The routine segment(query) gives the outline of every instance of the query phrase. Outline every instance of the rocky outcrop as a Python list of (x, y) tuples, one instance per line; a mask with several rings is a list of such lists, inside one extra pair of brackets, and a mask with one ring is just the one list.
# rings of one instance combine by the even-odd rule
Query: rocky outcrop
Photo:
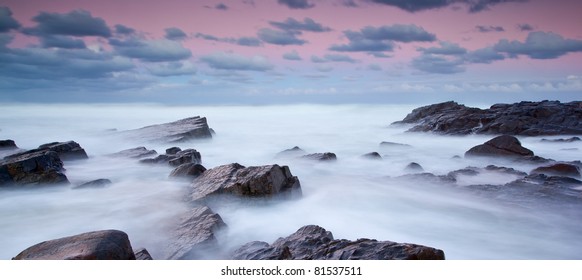
[(34, 152), (27, 152), (9, 156), (0, 161), (0, 186), (11, 185), (23, 185), (46, 184), (67, 184), (68, 180), (64, 173), (63, 163), (56, 152), (48, 150), (42, 150)]
[(74, 189), (97, 188), (103, 188), (108, 186), (112, 184), (112, 182), (108, 179), (97, 179), (91, 181), (80, 184), (74, 187)]
[(412, 162), (405, 167), (405, 171), (410, 172), (424, 172), (424, 171), (423, 167), (419, 164), (415, 162)]
[(204, 172), (207, 171), (205, 167), (199, 164), (193, 163), (185, 163), (177, 167), (170, 173), (169, 177), (190, 177), (195, 178), (199, 176)]
[(177, 151), (171, 148), (170, 147), (170, 152), (163, 155), (159, 155), (154, 158), (146, 158), (139, 161), (140, 163), (153, 164), (167, 164), (173, 167), (176, 167), (182, 164), (189, 163), (199, 164), (202, 162), (201, 155), (197, 150), (193, 149), (189, 149)]
[(297, 157), (305, 154), (306, 153), (304, 150), (297, 146), (294, 147), (289, 149), (287, 149), (282, 151), (276, 154), (276, 158), (284, 158)]
[(195, 117), (191, 117), (168, 123), (153, 125), (133, 130), (123, 132), (131, 138), (148, 141), (168, 143), (175, 143), (198, 139), (208, 139), (212, 138), (212, 134), (207, 122), (206, 118), (197, 116)]
[(518, 139), (513, 136), (506, 135), (502, 135), (494, 138), (488, 141), (483, 144), (476, 146), (472, 148), (465, 153), (465, 157), (476, 157), (474, 156), (491, 157), (516, 158), (532, 157), (535, 154), (530, 150), (523, 147)]
[(8, 139), (6, 140), (0, 140), (0, 150), (5, 150), (16, 149), (18, 148), (13, 140)]
[(211, 209), (205, 206), (200, 206), (193, 209), (184, 217), (175, 232), (171, 243), (168, 248), (168, 259), (202, 259), (212, 251), (217, 245), (216, 233), (220, 230), (226, 227), (226, 225), (218, 214), (214, 213)]
[(126, 233), (116, 230), (105, 230), (92, 232), (81, 234), (43, 242), (30, 247), (26, 249), (13, 258), (13, 260), (135, 260), (136, 258)]
[(315, 153), (302, 156), (299, 158), (304, 159), (318, 161), (335, 161), (337, 160), (337, 156), (334, 153), (328, 152), (324, 153)]
[(366, 154), (365, 154), (361, 156), (362, 158), (376, 160), (381, 160), (382, 158), (382, 156), (377, 152), (371, 152)]
[(432, 132), (455, 135), (478, 134), (500, 134), (533, 136), (548, 135), (575, 135), (582, 134), (582, 102), (577, 102), (562, 103), (558, 101), (544, 101), (538, 102), (522, 102), (511, 104), (496, 104), (487, 109), (471, 108), (451, 101), (422, 107), (415, 109), (402, 120), (392, 124), (413, 124), (414, 126), (407, 131), (416, 132)]
[(223, 165), (207, 170), (194, 180), (191, 186), (192, 193), (190, 197), (192, 201), (200, 200), (209, 196), (221, 194), (228, 194), (237, 196), (256, 197), (269, 197), (283, 195), (295, 196), (301, 194), (301, 189), (299, 179), (291, 174), (288, 166), (270, 165), (245, 167), (237, 163)]
[(108, 156), (117, 157), (132, 158), (137, 159), (154, 156), (158, 153), (154, 150), (149, 150), (146, 148), (142, 146), (138, 147), (124, 150), (111, 154)]
[(39, 152), (43, 152), (50, 151), (56, 152), (60, 159), (65, 161), (70, 160), (87, 159), (88, 157), (85, 151), (77, 142), (73, 141), (66, 142), (54, 142), (41, 145), (36, 149), (34, 149), (14, 154), (6, 157), (7, 158), (13, 158), (20, 157), (27, 154), (35, 154)]
[(558, 163), (546, 166), (542, 166), (534, 169), (529, 174), (543, 174), (549, 176), (563, 176), (576, 178), (580, 178), (581, 176), (579, 168), (575, 165), (566, 163)]
[(265, 242), (252, 242), (244, 245), (233, 253), (233, 259), (250, 260), (280, 260), (284, 259), (307, 260), (443, 260), (445, 257), (442, 250), (415, 244), (399, 243), (388, 241), (379, 241), (372, 239), (360, 239), (353, 241), (342, 239), (334, 239), (332, 233), (319, 226), (313, 225), (309, 225), (301, 228), (296, 232), (289, 236), (284, 238), (280, 238), (270, 245)]

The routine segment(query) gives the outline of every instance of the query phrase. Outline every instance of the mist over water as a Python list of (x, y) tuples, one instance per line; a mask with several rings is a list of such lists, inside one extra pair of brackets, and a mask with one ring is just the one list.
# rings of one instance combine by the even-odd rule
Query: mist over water
[[(404, 167), (412, 162), (419, 163), (427, 171), (439, 176), (469, 166), (483, 167), (494, 164), (528, 172), (534, 167), (499, 161), (455, 158), (474, 146), (489, 140), (492, 136), (474, 136), (457, 137), (405, 132), (406, 127), (387, 127), (394, 121), (401, 120), (416, 106), (388, 105), (305, 105), (271, 106), (173, 107), (153, 105), (0, 105), (0, 139), (13, 139), (21, 149), (31, 149), (48, 142), (75, 140), (88, 152), (89, 160), (65, 162), (66, 174), (72, 184), (68, 186), (48, 186), (0, 189), (0, 259), (10, 259), (26, 248), (39, 242), (94, 230), (117, 229), (127, 232), (134, 248), (145, 247), (156, 260), (165, 257), (164, 250), (177, 219), (188, 207), (182, 200), (190, 182), (168, 179), (171, 167), (138, 164), (137, 160), (105, 156), (124, 149), (144, 146), (162, 153), (173, 145), (140, 142), (122, 137), (111, 129), (127, 130), (199, 115), (207, 117), (209, 126), (217, 132), (211, 141), (193, 141), (176, 145), (183, 149), (193, 148), (201, 152), (203, 165), (207, 168), (236, 162), (246, 166), (273, 164), (289, 165), (292, 174), (300, 178), (303, 194), (301, 199), (255, 204), (217, 204), (210, 207), (223, 218), (229, 229), (218, 237), (226, 253), (247, 242), (259, 240), (271, 243), (279, 237), (287, 236), (306, 224), (317, 224), (332, 232), (335, 238), (355, 239), (368, 238), (426, 245), (444, 250), (447, 259), (582, 259), (581, 205), (556, 206), (510, 198), (494, 198), (467, 190), (464, 186), (474, 184), (502, 184), (515, 180), (515, 176), (484, 173), (478, 176), (461, 176), (454, 187), (419, 181), (392, 180), (388, 178), (408, 174)], [(541, 143), (540, 137), (520, 138), (524, 147), (543, 157), (566, 161), (580, 160), (578, 152), (563, 148), (582, 148), (580, 143)], [(277, 152), (297, 146), (309, 153), (334, 152), (339, 159), (335, 162), (318, 162), (276, 157)], [(72, 186), (100, 178), (108, 178), (114, 183), (106, 188), (73, 190)], [(399, 148), (380, 146), (383, 140), (411, 145)], [(361, 155), (376, 151), (382, 155), (382, 160), (363, 159)]]

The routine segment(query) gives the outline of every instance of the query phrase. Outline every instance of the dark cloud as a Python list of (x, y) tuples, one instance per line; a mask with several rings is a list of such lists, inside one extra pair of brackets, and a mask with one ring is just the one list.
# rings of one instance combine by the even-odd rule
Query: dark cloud
[(187, 38), (187, 34), (182, 31), (181, 29), (175, 27), (165, 28), (165, 38), (169, 40), (183, 40)]
[(505, 31), (503, 27), (499, 26), (487, 26), (477, 25), (476, 28), (477, 31), (482, 33), (495, 32), (503, 32)]
[(283, 56), (284, 59), (289, 60), (299, 61), (302, 60), (297, 51), (295, 50), (292, 51), (288, 53), (284, 53)]
[(463, 60), (455, 58), (451, 58), (430, 54), (423, 54), (418, 57), (413, 59), (411, 65), (415, 68), (424, 72), (430, 73), (443, 74), (453, 74), (466, 71), (463, 65)]
[(278, 0), (278, 3), (282, 5), (286, 5), (288, 7), (292, 9), (308, 9), (314, 7), (315, 5), (310, 3), (306, 0)]
[(436, 40), (436, 35), (433, 34), (426, 31), (421, 27), (414, 25), (405, 25), (398, 24), (390, 26), (383, 26), (377, 27), (367, 26), (358, 31), (354, 31), (348, 30), (343, 33), (350, 42), (347, 44), (339, 45), (335, 44), (330, 47), (329, 50), (346, 52), (378, 52), (393, 51), (394, 47), (394, 42), (401, 42), (405, 43), (412, 42), (431, 42)]
[(119, 54), (123, 56), (149, 62), (163, 62), (183, 60), (188, 58), (192, 55), (190, 50), (185, 48), (179, 42), (168, 40), (140, 40), (131, 38), (133, 39), (123, 40), (113, 39), (109, 40), (110, 45), (114, 47), (115, 51)]
[(207, 64), (212, 68), (222, 70), (231, 70), (254, 71), (267, 71), (272, 69), (273, 67), (267, 59), (266, 57), (260, 56), (247, 57), (233, 53), (221, 52), (217, 52), (212, 54), (206, 55), (201, 57), (199, 60)]
[(389, 55), (388, 55), (382, 52), (368, 52), (368, 55), (375, 56), (373, 57), (380, 58), (390, 58), (393, 56)]
[(461, 47), (457, 44), (452, 43), (448, 42), (439, 42), (439, 43), (441, 47), (419, 48), (417, 49), (425, 54), (450, 55), (462, 55), (468, 52), (467, 51), (466, 49)]
[(354, 0), (342, 0), (341, 3), (342, 6), (353, 8), (359, 7)]
[(315, 63), (340, 62), (355, 63), (358, 61), (346, 55), (332, 54), (325, 54), (323, 58), (318, 56), (312, 55), (311, 57), (311, 61)]
[(488, 64), (499, 60), (503, 60), (507, 57), (490, 47), (483, 48), (473, 51), (469, 51), (455, 43), (445, 42), (440, 42), (440, 47), (420, 48), (416, 49), (423, 54), (413, 60), (411, 66), (424, 72), (443, 74), (452, 74), (465, 71), (465, 66), (469, 64)]
[(301, 31), (320, 32), (324, 32), (331, 31), (332, 29), (314, 21), (313, 19), (307, 17), (301, 22), (293, 18), (288, 18), (283, 22), (277, 22), (271, 21), (270, 24), (275, 27), (288, 31)]
[(124, 35), (131, 35), (135, 33), (135, 29), (119, 24), (117, 24), (113, 27), (115, 27), (115, 31), (117, 34)]
[(534, 27), (532, 25), (528, 24), (518, 24), (517, 26), (518, 30), (523, 31), (533, 31), (534, 29)]
[(528, 0), (416, 0), (412, 1), (402, 0), (371, 0), (371, 2), (392, 6), (393, 6), (412, 13), (426, 10), (443, 8), (457, 4), (460, 4), (468, 7), (468, 11), (472, 13), (480, 12), (484, 10), (488, 10), (492, 6), (503, 3), (510, 2), (525, 2)]
[(196, 73), (196, 70), (190, 63), (176, 62), (168, 62), (170, 63), (155, 64), (148, 67), (149, 72), (155, 76), (166, 77), (172, 76), (193, 75)]
[(297, 33), (296, 32), (292, 32), (276, 30), (271, 29), (267, 28), (262, 28), (257, 32), (258, 38), (267, 43), (278, 45), (304, 45), (307, 41), (300, 39), (296, 37)]
[(20, 23), (13, 18), (12, 15), (12, 11), (7, 7), (0, 7), (0, 33), (5, 32), (7, 32), (11, 30), (20, 28)]
[(195, 36), (196, 38), (200, 38), (205, 40), (216, 41), (222, 41), (222, 39), (213, 35), (201, 33), (196, 33)]
[(496, 51), (491, 47), (487, 47), (485, 48), (480, 49), (467, 53), (464, 57), (464, 59), (469, 63), (482, 63), (487, 64), (491, 63), (495, 61), (504, 60), (505, 56), (500, 53)]
[(32, 28), (25, 28), (24, 31), (26, 34), (38, 36), (40, 37), (54, 35), (65, 35), (81, 37), (84, 36), (97, 36), (107, 38), (111, 36), (111, 31), (102, 18), (93, 17), (90, 12), (83, 10), (75, 10), (65, 14), (41, 12), (36, 16), (31, 19), (38, 24), (37, 26)]
[(378, 41), (366, 39), (355, 39), (350, 41), (348, 44), (340, 45), (333, 45), (328, 49), (333, 51), (348, 52), (376, 52), (393, 51), (394, 47), (394, 43), (390, 41)]
[(206, 40), (227, 43), (234, 44), (242, 46), (255, 47), (261, 46), (262, 42), (257, 38), (253, 37), (247, 37), (233, 38), (229, 37), (221, 38), (213, 35), (201, 33), (196, 33), (194, 37), (199, 38)]
[(550, 59), (557, 58), (572, 52), (582, 52), (582, 40), (565, 39), (561, 35), (550, 32), (542, 32), (538, 31), (529, 33), (525, 41), (526, 42), (503, 40), (501, 40), (493, 47), (495, 51), (506, 53), (512, 57), (516, 57), (520, 55), (525, 55), (534, 59)]
[(242, 46), (257, 47), (262, 45), (261, 41), (257, 38), (253, 37), (241, 37), (236, 39), (235, 40), (235, 44)]
[(46, 36), (41, 38), (41, 42), (42, 46), (46, 48), (50, 48), (54, 47), (56, 48), (71, 49), (82, 49), (86, 48), (86, 43), (82, 40), (73, 38), (68, 36), (53, 35), (55, 36)]
[(215, 9), (222, 10), (227, 10), (229, 9), (228, 6), (223, 3), (219, 3), (215, 5)]

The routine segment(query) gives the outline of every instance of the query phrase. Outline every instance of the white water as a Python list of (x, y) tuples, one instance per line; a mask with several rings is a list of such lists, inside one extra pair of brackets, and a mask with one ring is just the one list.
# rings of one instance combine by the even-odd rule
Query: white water
[[(86, 150), (91, 159), (64, 163), (72, 186), (30, 188), (19, 190), (0, 188), (0, 259), (9, 259), (31, 245), (47, 240), (102, 229), (118, 229), (127, 232), (134, 248), (146, 247), (155, 258), (164, 258), (163, 248), (177, 216), (188, 208), (181, 200), (188, 183), (166, 179), (172, 169), (164, 166), (143, 166), (130, 159), (109, 158), (103, 155), (142, 145), (160, 152), (171, 146), (127, 141), (118, 137), (108, 129), (126, 130), (197, 115), (205, 116), (216, 134), (211, 141), (183, 143), (180, 148), (196, 148), (201, 154), (205, 168), (236, 162), (246, 166), (272, 164), (289, 165), (292, 173), (301, 180), (303, 198), (291, 201), (281, 201), (259, 206), (216, 205), (212, 209), (221, 215), (229, 228), (219, 239), (227, 251), (253, 240), (273, 242), (276, 238), (289, 235), (303, 225), (317, 224), (332, 232), (335, 238), (356, 239), (362, 237), (427, 245), (444, 250), (447, 259), (582, 259), (580, 207), (550, 210), (542, 204), (525, 205), (478, 196), (460, 186), (451, 188), (427, 183), (390, 181), (384, 177), (405, 175), (404, 167), (411, 162), (418, 162), (428, 172), (440, 175), (469, 166), (485, 166), (491, 163), (451, 158), (487, 140), (488, 136), (451, 137), (404, 133), (405, 128), (386, 127), (392, 122), (401, 119), (416, 106), (316, 105), (221, 107), (169, 107), (149, 105), (1, 105), (0, 139), (13, 139), (20, 148), (31, 149), (48, 142), (74, 140)], [(560, 160), (580, 160), (578, 151), (560, 150), (564, 148), (582, 148), (580, 143), (541, 143), (539, 138), (522, 138), (522, 144), (540, 156)], [(317, 163), (275, 158), (275, 153), (298, 145), (308, 152), (334, 152), (339, 157), (336, 163)], [(514, 180), (512, 176), (484, 175), (475, 177), (461, 177), (459, 185), (492, 183), (501, 184)], [(109, 178), (114, 184), (104, 189), (72, 190), (73, 185), (99, 178)], [(411, 148), (397, 149), (378, 146), (383, 141), (411, 144)], [(378, 151), (385, 158), (380, 161), (361, 159), (360, 154)], [(532, 167), (510, 165), (528, 173)]]

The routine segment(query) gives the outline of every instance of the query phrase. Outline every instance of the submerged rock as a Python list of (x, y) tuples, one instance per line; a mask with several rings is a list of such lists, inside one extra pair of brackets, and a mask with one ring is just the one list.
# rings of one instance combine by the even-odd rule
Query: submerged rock
[(289, 149), (287, 149), (282, 151), (276, 154), (276, 158), (282, 158), (297, 157), (306, 154), (306, 153), (304, 150), (297, 146), (294, 147)]
[(540, 140), (541, 142), (558, 143), (569, 143), (573, 142), (582, 141), (580, 137), (571, 137), (569, 138), (549, 139), (545, 139), (545, 138)]
[(4, 150), (4, 149), (8, 150), (12, 149), (16, 149), (18, 148), (13, 140), (8, 139), (6, 140), (0, 140), (0, 150)]
[(75, 189), (94, 188), (103, 188), (112, 184), (112, 182), (108, 179), (95, 179), (97, 180), (90, 181), (79, 185), (73, 188)]
[(63, 163), (57, 153), (53, 151), (40, 150), (42, 151), (21, 153), (7, 157), (0, 161), (0, 186), (7, 185), (20, 185), (43, 184), (68, 184), (69, 182), (64, 173)]
[(299, 179), (291, 174), (288, 166), (270, 165), (245, 167), (237, 163), (232, 164), (224, 165), (207, 170), (194, 180), (191, 186), (191, 200), (194, 201), (205, 198), (212, 195), (223, 194), (229, 194), (237, 196), (254, 197), (269, 197), (283, 195), (288, 195), (293, 196), (302, 194)]
[(139, 146), (141, 147), (132, 148), (120, 151), (109, 155), (109, 156), (118, 157), (134, 158), (136, 159), (148, 157), (157, 155), (157, 152), (154, 150), (149, 150), (143, 146)]
[(280, 238), (270, 245), (264, 242), (257, 241), (245, 244), (233, 253), (233, 259), (246, 260), (279, 260), (284, 259), (307, 260), (444, 260), (445, 256), (442, 250), (415, 244), (399, 243), (388, 241), (379, 241), (372, 239), (360, 239), (353, 241), (342, 239), (334, 239), (332, 233), (319, 226), (313, 225), (309, 225), (301, 228), (296, 232), (289, 236), (284, 238)]
[(531, 157), (535, 154), (530, 150), (522, 146), (520, 141), (516, 137), (508, 135), (501, 135), (503, 136), (498, 136), (488, 141), (483, 144), (476, 146), (472, 148), (465, 153), (465, 157), (481, 156), (490, 157), (516, 158)]
[(336, 161), (337, 159), (336, 155), (333, 153), (327, 152), (325, 153), (315, 153), (306, 155), (299, 157), (302, 159), (312, 160), (319, 161)]
[(170, 173), (169, 177), (191, 177), (195, 178), (199, 176), (204, 172), (207, 171), (205, 167), (199, 164), (195, 163), (185, 163), (177, 167)]
[(72, 236), (47, 241), (37, 244), (26, 249), (13, 258), (13, 260), (134, 260), (136, 259), (127, 234), (121, 231), (115, 230), (104, 230), (102, 231), (90, 232)]
[(419, 164), (415, 162), (412, 162), (405, 167), (405, 171), (410, 172), (424, 172), (424, 171), (423, 167)]
[(207, 118), (196, 116), (168, 123), (153, 125), (137, 129), (123, 132), (131, 137), (147, 141), (170, 143), (175, 143), (198, 139), (208, 139), (212, 138), (212, 134), (207, 122)]
[(361, 156), (363, 158), (377, 160), (381, 160), (382, 158), (382, 156), (377, 152), (371, 152), (366, 154), (365, 154)]
[(530, 174), (542, 174), (550, 176), (564, 176), (576, 178), (580, 178), (581, 176), (580, 171), (578, 167), (572, 164), (564, 163), (557, 163), (552, 165), (539, 167), (531, 171)]
[(386, 141), (384, 141), (379, 144), (381, 148), (382, 147), (400, 148), (411, 148), (412, 146), (408, 144), (399, 143)]
[(433, 132), (456, 135), (477, 134), (495, 134), (524, 135), (528, 136), (582, 134), (582, 102), (577, 101), (566, 103), (545, 100), (540, 102), (522, 102), (511, 104), (495, 104), (488, 109), (470, 108), (452, 101), (416, 108), (401, 121), (393, 123), (394, 125), (403, 124), (414, 124), (408, 131), (414, 132)]
[(175, 231), (171, 243), (168, 248), (168, 259), (176, 260), (179, 259), (203, 259), (210, 254), (217, 245), (216, 233), (220, 230), (226, 227), (226, 225), (218, 214), (214, 213), (211, 209), (205, 206), (200, 206), (193, 209), (185, 216)]

